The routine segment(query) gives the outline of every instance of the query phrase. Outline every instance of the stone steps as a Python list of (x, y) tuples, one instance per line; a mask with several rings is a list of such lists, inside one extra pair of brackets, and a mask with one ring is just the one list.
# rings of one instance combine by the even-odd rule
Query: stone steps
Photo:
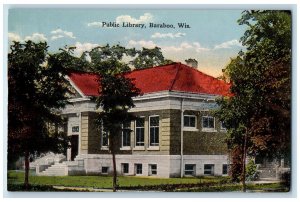
[(41, 172), (40, 175), (47, 176), (67, 176), (67, 175), (66, 169), (68, 169), (68, 166), (64, 163), (58, 163), (56, 164), (55, 164), (51, 166), (44, 171)]

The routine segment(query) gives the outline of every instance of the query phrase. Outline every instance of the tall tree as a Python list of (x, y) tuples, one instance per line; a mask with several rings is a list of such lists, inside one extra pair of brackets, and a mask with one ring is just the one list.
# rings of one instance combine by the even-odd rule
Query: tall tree
[(229, 75), (231, 86), (232, 97), (226, 97), (219, 100), (220, 108), (216, 113), (228, 129), (228, 144), (234, 166), (232, 167), (233, 179), (238, 180), (242, 180), (245, 188), (245, 159), (246, 155), (274, 158), (275, 157), (290, 159), (290, 106), (291, 88), (290, 83), (291, 61), (291, 13), (288, 11), (244, 11), (241, 18), (238, 22), (241, 25), (246, 25), (248, 28), (241, 39), (242, 43), (246, 47), (246, 51), (241, 51), (239, 55), (227, 66), (225, 71)]
[(167, 64), (172, 63), (172, 61), (170, 60), (165, 60), (165, 59), (161, 51), (161, 48), (157, 47), (150, 49), (146, 48), (142, 48), (142, 50), (137, 50), (137, 56), (133, 61), (132, 59), (131, 63), (136, 69), (140, 69), (150, 67)]
[(116, 162), (115, 155), (119, 148), (119, 141), (121, 137), (122, 125), (132, 120), (134, 116), (128, 112), (134, 106), (132, 98), (140, 94), (140, 91), (134, 85), (132, 80), (125, 77), (126, 72), (130, 70), (128, 64), (122, 61), (124, 56), (135, 56), (135, 49), (127, 49), (118, 45), (112, 46), (106, 45), (106, 46), (94, 48), (89, 54), (91, 58), (91, 62), (94, 70), (100, 74), (99, 85), (99, 96), (96, 98), (97, 108), (101, 108), (101, 112), (98, 115), (96, 122), (98, 128), (108, 134), (109, 140), (109, 149), (112, 155), (113, 169), (113, 191), (117, 191), (117, 181)]
[(52, 150), (58, 150), (65, 146), (64, 135), (57, 130), (53, 130), (54, 125), (62, 120), (55, 109), (64, 107), (66, 103), (66, 99), (65, 95), (67, 90), (65, 87), (64, 70), (56, 56), (49, 55), (47, 51), (48, 47), (46, 43), (33, 43), (31, 40), (24, 43), (15, 42), (10, 48), (10, 52), (8, 55), (8, 141), (8, 160), (14, 159), (21, 155), (25, 157), (25, 175), (24, 184), (27, 189), (29, 185), (29, 158), (30, 154)]

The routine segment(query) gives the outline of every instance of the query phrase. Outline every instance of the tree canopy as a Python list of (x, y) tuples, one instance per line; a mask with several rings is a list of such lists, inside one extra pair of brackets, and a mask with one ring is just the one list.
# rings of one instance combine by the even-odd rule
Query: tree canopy
[[(64, 138), (64, 134), (55, 129), (55, 124), (61, 123), (62, 120), (56, 109), (64, 107), (67, 102), (65, 97), (67, 90), (64, 77), (65, 71), (61, 64), (59, 54), (51, 55), (46, 51), (48, 47), (46, 43), (33, 43), (31, 40), (24, 43), (15, 42), (11, 47), (8, 57), (8, 161), (13, 160), (20, 156), (25, 156), (26, 172), (29, 168), (29, 154), (33, 154), (37, 152), (43, 152), (51, 150), (57, 151), (61, 149), (66, 149), (66, 142)], [(24, 183), (28, 185), (28, 172), (26, 182)]]
[(237, 23), (249, 27), (241, 38), (242, 44), (246, 47), (246, 51), (241, 51), (237, 57), (227, 66), (225, 70), (230, 77), (232, 97), (224, 97), (218, 101), (220, 108), (216, 113), (224, 123), (228, 130), (228, 146), (231, 152), (232, 160), (234, 164), (232, 169), (234, 174), (233, 178), (238, 179), (241, 173), (241, 162), (244, 146), (247, 146), (247, 154), (253, 156), (259, 156), (273, 158), (277, 157), (290, 159), (290, 131), (291, 121), (290, 117), (291, 97), (291, 13), (288, 11), (244, 11), (241, 18)]

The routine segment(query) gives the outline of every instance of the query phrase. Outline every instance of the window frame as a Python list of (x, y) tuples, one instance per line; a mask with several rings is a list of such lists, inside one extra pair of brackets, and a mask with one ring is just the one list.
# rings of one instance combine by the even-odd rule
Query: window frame
[[(185, 164), (184, 169), (184, 175), (187, 176), (196, 176), (196, 164)], [(188, 166), (192, 166), (194, 168), (192, 170), (185, 168)], [(192, 172), (192, 174), (188, 174), (185, 172)]]
[[(109, 172), (109, 166), (102, 166), (101, 169), (101, 174), (108, 174)], [(105, 168), (108, 170), (105, 172), (103, 172), (104, 167)]]
[[(215, 117), (207, 115), (206, 116), (202, 116), (202, 131), (215, 132), (216, 130), (216, 123), (215, 125), (216, 120)], [(213, 122), (214, 126), (213, 128), (208, 127), (204, 127), (204, 118), (209, 118), (207, 119), (212, 118), (213, 118)], [(209, 126), (209, 121), (208, 124)]]
[[(103, 124), (101, 127), (101, 149), (104, 150), (108, 150), (109, 148), (109, 132), (105, 132), (103, 129)], [(104, 137), (103, 134), (106, 133), (107, 133), (107, 145), (103, 145), (103, 144), (104, 140), (103, 142)]]
[[(129, 122), (129, 127), (125, 128), (124, 128), (124, 124), (122, 124), (122, 130), (121, 145), (121, 149), (124, 150), (130, 150), (131, 148), (131, 122)], [(128, 133), (129, 135), (129, 145), (124, 146), (124, 134), (125, 134), (123, 130), (123, 129), (129, 129)]]
[[(188, 129), (192, 130), (196, 130), (197, 128), (197, 116), (195, 115), (185, 114), (187, 115), (183, 115), (183, 128), (186, 130), (190, 130)], [(195, 119), (195, 126), (186, 126), (184, 125), (185, 121), (185, 117), (194, 117)]]
[[(214, 164), (204, 164), (203, 174), (209, 176), (214, 176), (215, 166)], [(211, 168), (209, 169), (204, 167), (206, 166), (211, 166)], [(209, 171), (211, 172), (209, 174), (204, 172)]]
[[(137, 164), (134, 164), (135, 170), (135, 175), (142, 175), (143, 173), (143, 164), (139, 163), (135, 163)], [(138, 168), (138, 166), (141, 166), (141, 168)], [(140, 173), (137, 172), (141, 171), (140, 172)]]
[[(121, 173), (124, 175), (128, 175), (129, 173), (129, 163), (121, 163)], [(127, 172), (124, 172), (125, 169), (124, 168), (125, 165), (127, 165)]]
[[(228, 175), (228, 171), (229, 165), (227, 164), (222, 164), (222, 175)], [(224, 169), (224, 166), (226, 166), (226, 169)], [(226, 173), (224, 173), (224, 170), (226, 170)]]
[(226, 127), (223, 127), (223, 123), (225, 122), (220, 121), (220, 131), (226, 131), (227, 130)]
[[(148, 140), (148, 148), (153, 149), (159, 149), (160, 141), (160, 122), (159, 115), (152, 115), (148, 117), (148, 135), (149, 133)], [(158, 128), (158, 143), (155, 143), (158, 145), (151, 145), (151, 127)], [(149, 119), (153, 118), (157, 117), (158, 117), (158, 126), (151, 126), (151, 120)]]
[[(145, 145), (145, 116), (139, 116), (141, 117), (137, 117), (144, 120), (144, 123), (143, 127), (137, 127), (137, 120), (135, 120), (135, 127), (134, 129), (135, 133), (134, 142), (134, 146), (135, 148), (139, 148), (144, 149)], [(143, 132), (144, 130), (143, 134), (144, 138), (143, 136), (144, 142), (143, 140), (143, 145), (137, 145), (137, 130), (138, 128), (142, 128), (144, 129)]]
[[(147, 175), (152, 176), (156, 176), (158, 172), (157, 173), (158, 168), (157, 170), (157, 164), (149, 164), (149, 174)], [(155, 170), (154, 168), (153, 170), (152, 166), (156, 166)], [(153, 173), (154, 172), (156, 173)]]

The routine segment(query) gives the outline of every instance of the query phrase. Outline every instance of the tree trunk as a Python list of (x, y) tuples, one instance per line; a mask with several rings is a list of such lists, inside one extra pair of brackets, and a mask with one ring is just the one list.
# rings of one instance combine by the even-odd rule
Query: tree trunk
[(25, 190), (28, 190), (29, 188), (29, 152), (27, 149), (25, 152), (25, 171), (24, 186)]
[[(117, 142), (116, 138), (118, 137), (113, 136), (109, 136), (110, 142), (110, 149), (112, 154), (113, 168), (113, 192), (116, 192), (117, 190), (117, 179), (116, 162), (116, 156), (115, 158), (116, 152)], [(113, 134), (112, 132), (111, 134)]]
[(117, 179), (116, 164), (115, 151), (112, 152), (113, 164), (113, 192), (116, 192), (117, 190)]
[(243, 159), (242, 170), (242, 191), (245, 192), (246, 192), (246, 158), (247, 154), (246, 156), (247, 150), (247, 128), (245, 133), (244, 140), (243, 155), (242, 161)]

